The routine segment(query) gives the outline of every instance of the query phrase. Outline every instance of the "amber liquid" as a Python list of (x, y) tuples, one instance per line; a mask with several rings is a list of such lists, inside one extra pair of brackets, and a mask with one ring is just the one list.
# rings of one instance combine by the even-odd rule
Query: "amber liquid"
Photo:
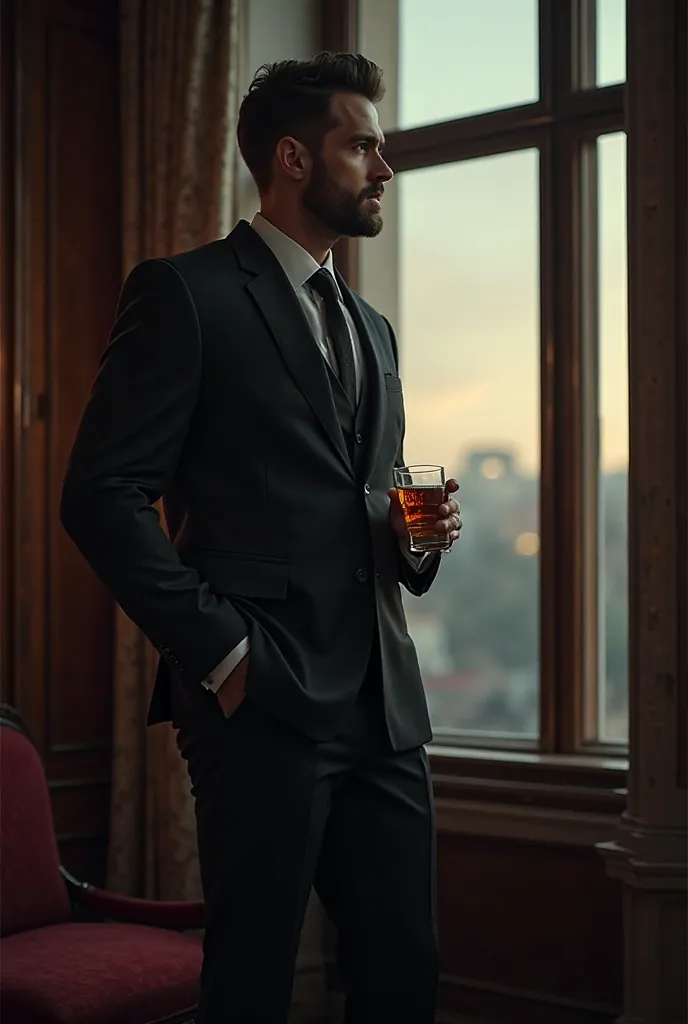
[(449, 545), (448, 539), (437, 534), (436, 525), (440, 517), (438, 507), (444, 503), (444, 487), (440, 486), (398, 488), (399, 497), (411, 539), (411, 550), (418, 553), (436, 550), (446, 550)]

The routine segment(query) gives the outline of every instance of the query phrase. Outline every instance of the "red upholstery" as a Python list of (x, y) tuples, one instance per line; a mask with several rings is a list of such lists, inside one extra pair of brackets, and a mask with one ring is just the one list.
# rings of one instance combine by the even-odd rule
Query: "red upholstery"
[(7, 722), (23, 723), (9, 707), (0, 704), (0, 1021), (4, 1024), (154, 1024), (191, 1019), (199, 1000), (198, 986), (201, 963), (201, 943), (198, 938), (150, 925), (156, 923), (185, 928), (202, 922), (202, 904), (135, 900), (73, 884), (75, 893), (91, 910), (148, 923), (80, 923), (73, 921), (68, 891), (60, 870), (48, 789), (41, 761), (30, 739)]
[(6, 726), (0, 730), (0, 839), (1, 843), (0, 870), (0, 935), (4, 936), (36, 927), (67, 921), (71, 915), (67, 891), (59, 870), (59, 860), (48, 790), (41, 761), (32, 743), (16, 729)]
[(2, 985), (0, 989), (0, 1019), (3, 1024), (151, 1024), (187, 1011), (192, 1014), (198, 1002), (198, 983), (201, 961), (201, 947), (198, 940), (182, 934), (129, 924), (87, 924), (67, 923), (33, 930), (2, 940)]

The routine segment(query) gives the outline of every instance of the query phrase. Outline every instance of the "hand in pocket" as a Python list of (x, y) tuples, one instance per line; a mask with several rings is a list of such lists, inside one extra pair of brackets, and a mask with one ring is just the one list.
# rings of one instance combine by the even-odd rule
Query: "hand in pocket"
[(216, 694), (219, 703), (226, 718), (230, 718), (245, 698), (245, 688), (249, 659), (249, 654), (246, 654), (220, 686)]

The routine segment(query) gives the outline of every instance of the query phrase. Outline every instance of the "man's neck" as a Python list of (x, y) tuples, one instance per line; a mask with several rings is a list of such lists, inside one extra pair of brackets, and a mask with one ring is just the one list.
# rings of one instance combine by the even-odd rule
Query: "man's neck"
[(336, 237), (326, 235), (319, 225), (305, 223), (302, 217), (296, 216), (291, 216), (286, 212), (262, 205), (260, 211), (261, 215), (275, 227), (296, 242), (320, 264), (324, 263), (332, 247), (336, 241)]

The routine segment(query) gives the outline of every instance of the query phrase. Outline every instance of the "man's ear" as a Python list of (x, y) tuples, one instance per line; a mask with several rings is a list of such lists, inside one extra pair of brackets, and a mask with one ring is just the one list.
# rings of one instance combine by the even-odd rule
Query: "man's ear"
[(295, 181), (303, 181), (310, 175), (312, 160), (310, 153), (305, 145), (295, 138), (288, 136), (279, 140), (276, 149), (275, 158), (282, 173)]

